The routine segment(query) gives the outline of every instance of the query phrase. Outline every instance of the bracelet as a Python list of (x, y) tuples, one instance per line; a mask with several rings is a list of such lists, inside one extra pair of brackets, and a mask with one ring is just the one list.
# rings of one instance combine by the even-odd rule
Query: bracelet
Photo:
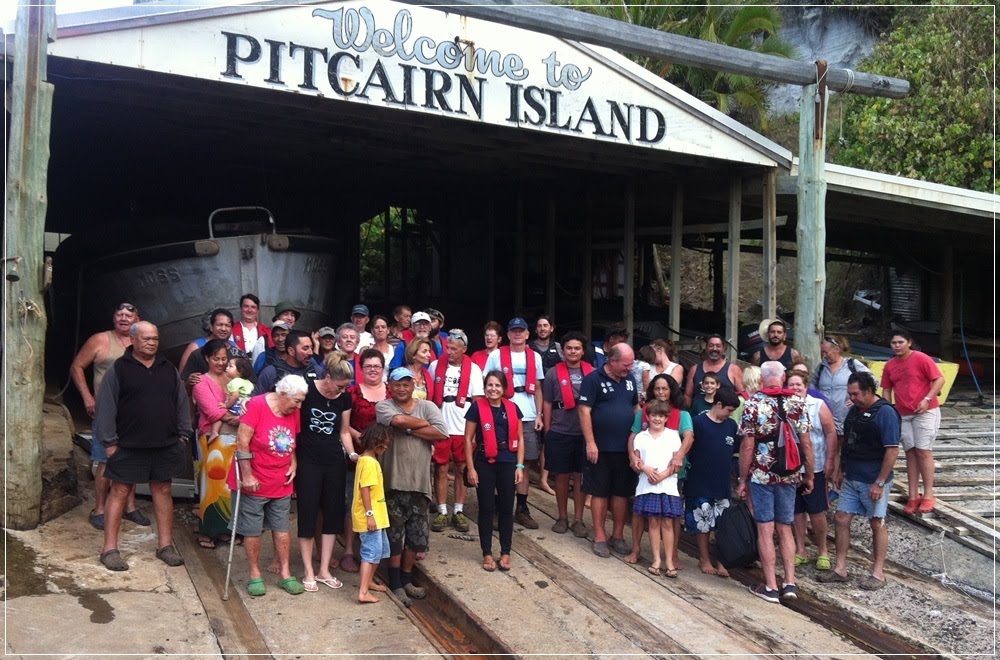
[(237, 450), (236, 453), (236, 460), (249, 460), (253, 459), (255, 453), (247, 451)]
[(519, 463), (515, 465), (516, 469), (525, 469), (525, 465), (520, 463)]

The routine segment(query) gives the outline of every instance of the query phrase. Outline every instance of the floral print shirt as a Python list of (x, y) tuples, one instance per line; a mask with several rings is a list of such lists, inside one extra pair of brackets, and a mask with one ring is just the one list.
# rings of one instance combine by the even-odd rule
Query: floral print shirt
[(745, 403), (741, 419), (740, 432), (744, 437), (752, 436), (755, 442), (754, 453), (751, 464), (750, 481), (761, 485), (782, 484), (797, 484), (800, 480), (800, 473), (782, 476), (773, 473), (769, 470), (775, 461), (773, 452), (779, 431), (779, 399), (782, 405), (781, 416), (787, 419), (797, 433), (808, 433), (810, 429), (809, 418), (805, 411), (805, 399), (796, 395), (770, 395), (763, 392), (757, 392)]

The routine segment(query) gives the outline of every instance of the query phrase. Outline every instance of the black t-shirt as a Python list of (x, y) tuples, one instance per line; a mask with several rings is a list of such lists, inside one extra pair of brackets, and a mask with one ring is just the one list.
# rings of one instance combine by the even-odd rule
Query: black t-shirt
[[(508, 446), (509, 434), (509, 424), (505, 406), (502, 405), (498, 408), (492, 408), (494, 425), (495, 424), (498, 453), (495, 462), (516, 462), (517, 453), (510, 451)], [(484, 442), (478, 404), (473, 403), (466, 414), (466, 420), (477, 423), (475, 456), (485, 460)], [(523, 417), (520, 409), (514, 406), (518, 419)]]
[(619, 381), (609, 377), (603, 367), (587, 375), (581, 383), (579, 405), (589, 406), (592, 410), (591, 417), (593, 434), (599, 451), (609, 452), (627, 452), (627, 443), (634, 419), (635, 407), (638, 403), (638, 394), (633, 380), (629, 374)]
[(344, 391), (335, 399), (328, 399), (319, 392), (314, 382), (310, 380), (308, 384), (308, 392), (301, 408), (301, 430), (297, 439), (296, 454), (298, 462), (307, 462), (317, 465), (331, 465), (342, 464), (346, 461), (340, 436), (343, 413), (350, 410), (352, 406), (351, 396)]

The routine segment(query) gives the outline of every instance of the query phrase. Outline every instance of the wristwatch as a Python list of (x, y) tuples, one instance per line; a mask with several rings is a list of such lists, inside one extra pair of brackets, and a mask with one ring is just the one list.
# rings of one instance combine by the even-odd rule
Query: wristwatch
[(412, 435), (412, 429), (407, 428), (405, 431), (406, 435)]
[(928, 396), (923, 399), (929, 402), (933, 400), (933, 398), (932, 396)]
[(366, 517), (373, 517), (374, 514), (372, 510), (369, 510), (365, 512)]
[(876, 482), (876, 485), (880, 488), (884, 488), (885, 484), (885, 481), (880, 480)]

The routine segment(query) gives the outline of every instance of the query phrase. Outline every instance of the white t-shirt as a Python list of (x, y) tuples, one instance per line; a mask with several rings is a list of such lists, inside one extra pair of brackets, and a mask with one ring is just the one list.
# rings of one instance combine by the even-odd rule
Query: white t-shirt
[(371, 333), (366, 331), (362, 331), (359, 335), (359, 339), (357, 351), (359, 353), (365, 349), (373, 347), (375, 343), (375, 341)]
[[(534, 421), (538, 415), (535, 403), (534, 395), (525, 392), (515, 392), (512, 400), (522, 413), (522, 422)], [(526, 351), (519, 352), (511, 351), (511, 365), (513, 373), (512, 387), (525, 387), (526, 379)], [(484, 369), (484, 373), (494, 370), (501, 370), (500, 348), (490, 352)], [(540, 353), (533, 351), (535, 359), (535, 369), (538, 381), (545, 379)], [(541, 387), (540, 381), (536, 386)], [(511, 375), (507, 374), (509, 380)]]
[[(634, 440), (634, 449), (638, 452), (643, 463), (658, 470), (662, 470), (668, 467), (674, 455), (681, 448), (681, 438), (676, 430), (665, 428), (658, 437), (654, 438), (648, 430), (638, 433)], [(656, 484), (651, 484), (645, 474), (640, 474), (635, 494), (637, 496), (649, 493), (660, 493), (670, 495), (679, 496), (677, 474), (675, 473)]]
[[(472, 397), (484, 395), (483, 379), (482, 372), (476, 364), (472, 363), (470, 367), (469, 380), (465, 405), (461, 408), (457, 406), (455, 402), (443, 402), (441, 407), (442, 415), (448, 435), (464, 436), (466, 419), (465, 415), (473, 403)], [(457, 397), (461, 374), (461, 366), (453, 366), (449, 364), (446, 371), (445, 376), (443, 397)], [(430, 364), (429, 371), (432, 378), (436, 372), (437, 359)]]
[(252, 350), (257, 341), (258, 337), (257, 324), (253, 322), (250, 326), (244, 325), (241, 320), (240, 324), (242, 331), (242, 335), (244, 339), (244, 345), (248, 352), (252, 352)]

